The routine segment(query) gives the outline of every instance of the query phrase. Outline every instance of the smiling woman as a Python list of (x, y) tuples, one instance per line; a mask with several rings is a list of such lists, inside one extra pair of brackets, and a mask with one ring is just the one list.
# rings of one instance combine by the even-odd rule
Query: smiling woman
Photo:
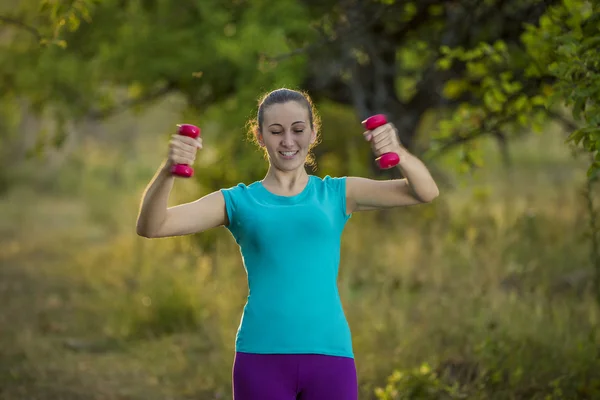
[(400, 156), (399, 167), (406, 178), (380, 181), (357, 177), (317, 177), (306, 172), (305, 165), (314, 163), (310, 153), (319, 140), (319, 120), (310, 97), (305, 93), (283, 88), (269, 93), (260, 100), (257, 116), (250, 124), (254, 140), (265, 152), (269, 167), (263, 180), (219, 190), (190, 203), (167, 208), (168, 200), (174, 180), (168, 169), (174, 164), (193, 164), (197, 148), (202, 148), (202, 141), (175, 134), (170, 146), (169, 156), (144, 194), (137, 226), (138, 234), (147, 237), (160, 237), (199, 233), (218, 226), (226, 226), (239, 246), (248, 279), (249, 293), (236, 338), (236, 352), (233, 370), (233, 393), (235, 400), (317, 400), (326, 399), (357, 400), (358, 390), (351, 334), (336, 286), (339, 265), (341, 236), (345, 226), (353, 212), (426, 203), (438, 196), (437, 186), (423, 163), (401, 146), (395, 128), (389, 123), (364, 133), (376, 156), (393, 151)]
[[(303, 155), (301, 154), (295, 159), (302, 160), (305, 165), (314, 166), (315, 162), (314, 156), (311, 152), (314, 147), (319, 143), (320, 133), (320, 120), (316, 108), (308, 94), (300, 91), (284, 89), (279, 89), (265, 94), (259, 102), (258, 112), (256, 117), (249, 122), (250, 130), (250, 134), (257, 145), (263, 148), (266, 156), (271, 156), (268, 152), (269, 147), (265, 145), (263, 132), (263, 128), (267, 127), (268, 132), (272, 135), (285, 134), (285, 127), (284, 122), (288, 123), (294, 133), (300, 135), (306, 132), (311, 132), (311, 139), (308, 147), (308, 151)], [(296, 115), (298, 119), (293, 121), (274, 121), (272, 116), (278, 116), (280, 117)], [(300, 152), (297, 148), (292, 155), (292, 150), (287, 150), (287, 156), (294, 158), (295, 154)], [(280, 153), (285, 157), (284, 150), (283, 148)], [(265, 123), (265, 113), (268, 120)], [(270, 113), (265, 111), (270, 109)], [(310, 130), (306, 129), (308, 126)]]

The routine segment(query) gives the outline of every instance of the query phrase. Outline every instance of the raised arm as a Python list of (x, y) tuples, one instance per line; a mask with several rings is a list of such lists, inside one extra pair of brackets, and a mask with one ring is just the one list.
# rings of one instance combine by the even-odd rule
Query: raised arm
[(389, 152), (396, 152), (400, 157), (400, 163), (395, 167), (400, 169), (405, 178), (390, 180), (376, 180), (358, 177), (348, 177), (346, 186), (347, 204), (347, 213), (361, 211), (406, 206), (431, 202), (439, 195), (439, 190), (433, 178), (425, 165), (415, 156), (409, 153), (399, 142), (395, 129), (392, 124), (386, 124), (372, 131), (365, 132), (365, 138), (370, 142), (375, 154), (379, 155)]
[(179, 135), (175, 135), (170, 143), (169, 158), (159, 169), (144, 192), (137, 221), (136, 230), (138, 235), (149, 238), (155, 238), (186, 235), (202, 232), (228, 223), (224, 198), (220, 191), (213, 192), (195, 201), (189, 203), (168, 207), (168, 202), (175, 179), (170, 170), (173, 164), (179, 163), (191, 165), (195, 159), (196, 149), (202, 147), (201, 139), (193, 139)]

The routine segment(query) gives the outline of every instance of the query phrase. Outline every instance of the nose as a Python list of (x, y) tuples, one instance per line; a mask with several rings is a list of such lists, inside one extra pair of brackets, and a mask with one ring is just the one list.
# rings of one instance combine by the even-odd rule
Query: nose
[(281, 141), (281, 145), (284, 147), (293, 147), (294, 143), (293, 136), (293, 132), (292, 134), (291, 130), (286, 130), (282, 136)]

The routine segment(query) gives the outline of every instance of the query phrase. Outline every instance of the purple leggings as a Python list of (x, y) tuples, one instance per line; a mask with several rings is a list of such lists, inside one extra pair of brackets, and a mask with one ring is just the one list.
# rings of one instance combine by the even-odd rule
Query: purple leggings
[(350, 358), (311, 354), (253, 354), (236, 352), (233, 368), (233, 400), (357, 400), (358, 396), (357, 375), (354, 360)]

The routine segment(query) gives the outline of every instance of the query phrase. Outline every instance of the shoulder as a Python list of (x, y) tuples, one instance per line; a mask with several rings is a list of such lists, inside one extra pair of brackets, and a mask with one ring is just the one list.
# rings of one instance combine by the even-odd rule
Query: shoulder
[(242, 214), (248, 209), (251, 196), (251, 192), (255, 189), (257, 182), (254, 182), (248, 185), (244, 183), (239, 183), (230, 187), (220, 189), (224, 199), (226, 212), (228, 220), (227, 228), (235, 232), (239, 225), (240, 212)]
[(224, 194), (229, 195), (233, 195), (242, 194), (251, 191), (255, 188), (258, 183), (259, 182), (254, 182), (250, 184), (240, 183), (239, 183), (233, 186), (225, 188), (220, 189), (220, 191)]
[(336, 215), (339, 215), (343, 222), (347, 221), (350, 216), (347, 212), (347, 204), (346, 200), (347, 194), (346, 184), (347, 178), (346, 176), (334, 177), (327, 175), (322, 178), (315, 178), (315, 185), (318, 189), (318, 197), (324, 202), (331, 204), (337, 210)]
[(339, 188), (346, 185), (346, 178), (345, 176), (339, 177), (333, 177), (329, 175), (325, 175), (327, 176), (321, 177), (313, 176), (314, 181), (319, 185), (323, 187), (334, 188)]
[(328, 175), (321, 177), (313, 177), (314, 185), (317, 189), (317, 191), (333, 194), (337, 196), (345, 196), (346, 192), (346, 185), (347, 177), (344, 176), (340, 177), (335, 177)]
[(254, 182), (250, 184), (240, 183), (233, 186), (225, 188), (219, 189), (225, 199), (225, 203), (238, 203), (249, 196), (256, 188), (258, 182)]

